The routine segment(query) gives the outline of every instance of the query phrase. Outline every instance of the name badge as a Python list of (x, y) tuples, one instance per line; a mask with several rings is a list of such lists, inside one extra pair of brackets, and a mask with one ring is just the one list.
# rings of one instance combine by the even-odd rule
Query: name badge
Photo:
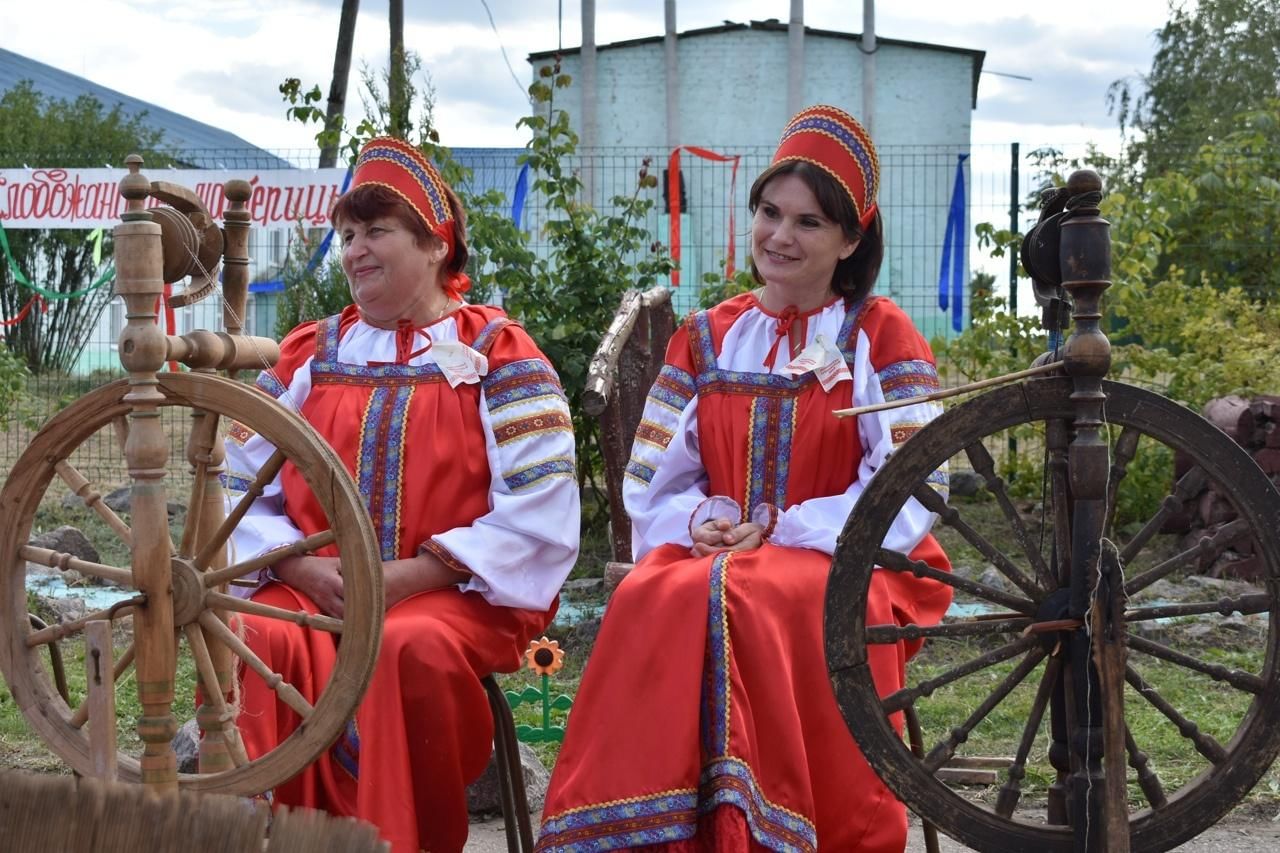
[(487, 374), (488, 368), (487, 357), (467, 345), (457, 341), (433, 341), (430, 351), (451, 387), (464, 383), (478, 383), (481, 377)]
[(812, 342), (784, 367), (784, 372), (794, 376), (813, 371), (825, 391), (829, 391), (838, 383), (845, 380), (852, 381), (852, 377), (842, 353), (826, 339), (824, 335), (818, 334)]

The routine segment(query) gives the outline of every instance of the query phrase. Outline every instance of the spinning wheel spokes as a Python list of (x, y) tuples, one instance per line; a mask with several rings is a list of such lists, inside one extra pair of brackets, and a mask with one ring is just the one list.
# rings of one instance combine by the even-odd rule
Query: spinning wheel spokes
[[(1276, 670), (1280, 649), (1276, 598), (1280, 593), (1280, 494), (1232, 442), (1197, 416), (1166, 399), (1135, 388), (1106, 383), (1109, 472), (1100, 552), (1124, 590), (1123, 606), (1108, 630), (1118, 631), (1128, 652), (1117, 687), (1090, 686), (1070, 664), (1068, 645), (1099, 629), (1070, 614), (1066, 581), (1073, 519), (1065, 460), (1065, 428), (1072, 411), (1070, 380), (1054, 378), (996, 392), (951, 411), (920, 432), (871, 483), (839, 541), (827, 593), (827, 658), (838, 700), (869, 762), (904, 801), (942, 829), (979, 849), (1073, 850), (1076, 843), (1070, 825), (1074, 767), (1067, 745), (1079, 722), (1074, 708), (1078, 698), (1119, 709), (1106, 725), (1120, 746), (1114, 754), (1132, 850), (1167, 850), (1213, 823), (1266, 772), (1280, 748), (1280, 690)], [(1016, 480), (977, 470), (985, 487), (973, 500), (954, 499), (939, 521), (965, 544), (950, 555), (956, 568), (952, 580), (880, 545), (901, 505), (924, 496), (918, 485), (948, 458), (969, 459), (976, 469), (987, 467), (985, 448), (1004, 446), (1009, 429), (1027, 446), (1044, 446), (1045, 474), (1020, 471)], [(862, 602), (875, 571), (912, 573), (948, 584), (956, 595), (952, 613), (938, 626), (867, 624)], [(908, 666), (906, 687), (881, 699), (866, 667), (866, 645), (925, 640), (925, 648)], [(1238, 514), (1188, 543), (1162, 532), (1185, 503), (1207, 487), (1223, 497)], [(1203, 580), (1196, 572), (1226, 559), (1234, 546), (1258, 557), (1263, 573), (1258, 583)], [(926, 758), (914, 757), (890, 724), (890, 714), (910, 706), (919, 714)], [(959, 793), (946, 782), (947, 775), (975, 763), (996, 767), (993, 787)], [(1243, 650), (1225, 654), (1213, 639), (1221, 631), (1247, 632)], [(1174, 455), (1190, 457), (1191, 468), (1174, 480)], [(1001, 567), (1005, 559), (1035, 586), (1029, 590)], [(1133, 512), (1140, 495), (1150, 510)]]

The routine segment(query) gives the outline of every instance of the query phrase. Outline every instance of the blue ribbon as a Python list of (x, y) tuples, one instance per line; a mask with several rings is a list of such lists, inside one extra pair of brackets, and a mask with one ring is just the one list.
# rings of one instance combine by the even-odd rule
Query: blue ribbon
[[(312, 272), (327, 254), (334, 235), (332, 224), (318, 248), (308, 262), (305, 269), (307, 273)], [(251, 283), (249, 287), (249, 293), (281, 292), (285, 290), (285, 282), (281, 279)], [(339, 195), (345, 194), (348, 188), (353, 175), (353, 170), (349, 168), (346, 173)]]
[(517, 228), (523, 230), (523, 211), (528, 192), (528, 180), (530, 168), (527, 162), (522, 165), (518, 175), (513, 195), (511, 216)]
[(955, 181), (946, 225), (939, 278), (938, 301), (940, 309), (945, 311), (950, 307), (952, 311), (952, 328), (958, 332), (963, 330), (964, 260), (966, 253), (965, 209), (965, 184), (963, 164), (969, 154), (958, 154)]

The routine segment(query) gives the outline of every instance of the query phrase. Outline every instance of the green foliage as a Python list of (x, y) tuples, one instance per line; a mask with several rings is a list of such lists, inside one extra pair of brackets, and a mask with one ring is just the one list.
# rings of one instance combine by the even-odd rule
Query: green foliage
[[(142, 116), (127, 118), (117, 106), (107, 111), (98, 100), (84, 94), (72, 101), (48, 97), (36, 91), (31, 81), (23, 81), (0, 95), (0, 167), (100, 167), (104, 163), (120, 163), (131, 153), (143, 153), (149, 168), (169, 166), (171, 158), (158, 152), (163, 134), (148, 129)], [(34, 371), (67, 372), (74, 364), (100, 314), (111, 298), (111, 287), (104, 286), (83, 297), (47, 300), (47, 311), (33, 310), (19, 323), (3, 331), (9, 351)], [(95, 247), (82, 230), (20, 230), (6, 231), (15, 262), (24, 275), (34, 283), (56, 293), (74, 293), (100, 279), (107, 262), (95, 262)], [(0, 317), (14, 318), (31, 297), (33, 292), (16, 281), (7, 263), (0, 262)], [(104, 235), (101, 256), (111, 257), (110, 233)]]
[(0, 342), (0, 429), (7, 429), (11, 419), (10, 415), (22, 396), (26, 380), (29, 374), (24, 364), (10, 352), (4, 344)]
[(719, 273), (711, 272), (704, 273), (702, 277), (702, 285), (699, 295), (699, 305), (703, 308), (710, 308), (729, 298), (755, 289), (760, 286), (748, 269), (738, 269), (731, 277), (724, 274), (726, 264), (723, 258), (720, 263), (721, 270)]
[(299, 230), (299, 238), (293, 242), (281, 273), (284, 288), (277, 305), (276, 337), (282, 338), (291, 330), (304, 321), (321, 319), (338, 313), (350, 303), (350, 294), (346, 277), (339, 262), (330, 258), (321, 258), (314, 267), (309, 266), (322, 238), (322, 232)]
[(1238, 113), (1257, 108), (1260, 99), (1276, 93), (1276, 82), (1280, 77), (1280, 0), (1199, 0), (1195, 4), (1170, 0), (1170, 18), (1156, 35), (1157, 49), (1149, 72), (1138, 78), (1115, 80), (1108, 93), (1108, 101), (1117, 114), (1122, 131), (1136, 130), (1129, 160), (1148, 176), (1158, 176), (1178, 166), (1204, 142), (1224, 137)]
[(1007, 310), (1007, 300), (994, 294), (991, 288), (995, 277), (984, 273), (976, 273), (970, 285), (971, 300), (970, 304), (971, 322), (967, 329), (949, 341), (939, 336), (930, 343), (936, 352), (946, 352), (946, 363), (958, 372), (961, 382), (972, 382), (1027, 368), (1038, 354), (1045, 350), (1046, 338), (1036, 317), (1014, 315)]

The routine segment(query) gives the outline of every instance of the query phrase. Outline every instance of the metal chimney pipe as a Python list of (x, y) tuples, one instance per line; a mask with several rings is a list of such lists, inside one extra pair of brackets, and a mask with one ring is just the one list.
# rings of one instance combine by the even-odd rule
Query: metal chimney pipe
[(791, 0), (791, 9), (788, 32), (787, 115), (794, 116), (804, 105), (804, 41), (803, 0)]

